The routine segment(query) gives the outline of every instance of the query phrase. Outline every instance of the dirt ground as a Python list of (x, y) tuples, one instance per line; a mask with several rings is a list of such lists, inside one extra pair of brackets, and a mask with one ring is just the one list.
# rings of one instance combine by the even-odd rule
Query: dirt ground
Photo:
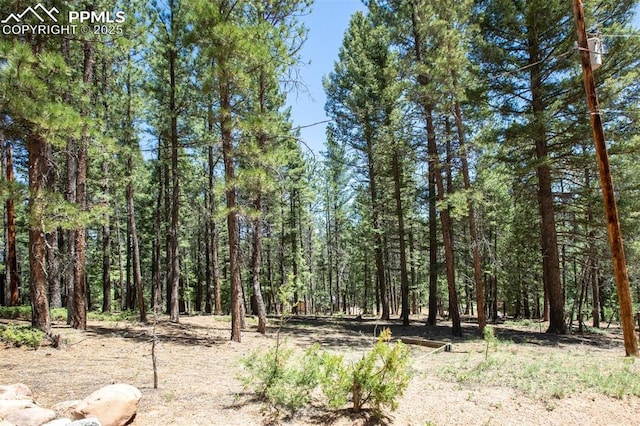
[[(159, 341), (157, 348), (159, 389), (153, 389), (151, 346), (152, 326), (129, 322), (90, 321), (86, 332), (79, 332), (58, 323), (54, 325), (54, 333), (60, 334), (66, 343), (61, 350), (46, 346), (35, 350), (5, 346), (0, 348), (0, 384), (23, 382), (32, 389), (36, 402), (46, 407), (65, 400), (81, 399), (106, 384), (124, 382), (139, 387), (143, 395), (134, 425), (254, 425), (273, 424), (273, 416), (243, 388), (236, 376), (240, 370), (239, 359), (257, 349), (270, 347), (275, 344), (278, 320), (272, 320), (267, 335), (258, 334), (251, 322), (240, 343), (229, 342), (230, 321), (210, 316), (181, 317), (179, 324), (172, 324), (162, 317), (157, 326)], [(331, 411), (317, 404), (302, 411), (295, 418), (282, 420), (284, 424), (389, 425), (640, 425), (640, 397), (612, 398), (587, 390), (553, 399), (542, 398), (505, 386), (481, 386), (449, 379), (439, 373), (470, 357), (483, 357), (484, 343), (475, 338), (473, 324), (465, 324), (465, 338), (452, 339), (446, 323), (432, 329), (417, 320), (409, 327), (373, 320), (313, 318), (293, 318), (282, 327), (281, 333), (288, 344), (303, 348), (318, 343), (325, 349), (357, 357), (373, 345), (373, 333), (390, 324), (394, 335), (452, 341), (453, 351), (433, 353), (432, 348), (411, 345), (412, 379), (395, 412), (387, 412), (383, 421), (374, 420), (366, 413), (354, 417), (345, 411)], [(623, 349), (619, 330), (585, 336), (552, 337), (531, 328), (520, 329), (501, 326), (497, 331), (499, 338), (512, 339), (518, 351), (537, 357), (551, 356), (555, 353), (570, 350), (577, 354), (594, 354), (603, 359), (622, 358)]]

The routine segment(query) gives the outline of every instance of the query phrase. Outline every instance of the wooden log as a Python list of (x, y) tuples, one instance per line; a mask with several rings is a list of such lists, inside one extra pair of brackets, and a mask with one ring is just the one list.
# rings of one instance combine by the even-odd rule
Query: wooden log
[(444, 348), (444, 351), (449, 352), (452, 350), (452, 344), (447, 342), (429, 340), (420, 338), (404, 337), (400, 337), (399, 339), (402, 343), (422, 346), (426, 347), (437, 348), (439, 349)]

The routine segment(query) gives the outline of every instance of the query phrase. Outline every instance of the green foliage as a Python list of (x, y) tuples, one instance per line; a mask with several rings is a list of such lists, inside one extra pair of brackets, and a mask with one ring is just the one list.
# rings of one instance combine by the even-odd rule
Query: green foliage
[[(22, 306), (6, 307), (0, 307), (0, 318), (7, 319), (19, 319), (27, 321), (31, 320), (31, 307), (27, 305)], [(88, 312), (87, 317), (89, 319), (103, 321), (126, 321), (135, 317), (136, 313), (127, 309), (126, 311), (115, 313), (104, 313), (92, 311)], [(59, 308), (54, 308), (50, 310), (51, 319), (55, 321), (66, 321), (67, 317), (67, 309), (63, 307)]]
[(0, 318), (7, 319), (15, 319), (30, 320), (31, 316), (31, 307), (27, 305), (17, 306), (10, 307), (0, 306)]
[(115, 322), (120, 321), (127, 321), (135, 318), (137, 314), (133, 311), (129, 310), (125, 310), (125, 311), (113, 313), (107, 312), (103, 313), (103, 312), (92, 311), (88, 312), (87, 317), (89, 319), (103, 321), (111, 321)]
[(330, 406), (336, 408), (342, 407), (348, 402), (353, 403), (353, 411), (357, 413), (366, 405), (370, 405), (373, 409), (375, 415), (380, 416), (383, 407), (388, 407), (392, 410), (397, 409), (397, 398), (401, 396), (408, 385), (410, 377), (408, 372), (409, 350), (405, 345), (400, 342), (389, 344), (379, 339), (373, 349), (362, 357), (358, 362), (351, 364), (345, 364), (342, 356), (325, 353), (323, 357), (323, 366), (321, 380), (322, 389), (328, 399)]
[(375, 416), (380, 416), (384, 407), (388, 407), (392, 410), (397, 409), (397, 398), (401, 397), (411, 378), (408, 371), (409, 349), (400, 342), (389, 344), (384, 339), (391, 336), (387, 328), (380, 336), (375, 346), (358, 361), (354, 363), (346, 363), (343, 356), (319, 350), (318, 345), (314, 345), (301, 355), (296, 355), (293, 348), (286, 348), (277, 343), (275, 347), (265, 352), (256, 351), (241, 361), (247, 372), (240, 378), (244, 385), (253, 389), (256, 394), (275, 409), (284, 408), (292, 414), (309, 404), (312, 391), (319, 385), (331, 408), (341, 408), (351, 401), (354, 414), (360, 412), (365, 405), (372, 406)]
[(62, 307), (60, 308), (56, 308), (50, 309), (50, 315), (52, 320), (59, 321), (65, 321), (67, 318), (67, 309)]
[(38, 329), (30, 326), (9, 324), (7, 325), (0, 325), (0, 340), (12, 344), (17, 347), (23, 346), (27, 346), (35, 349), (39, 347), (41, 343), (46, 337), (45, 333)]
[(498, 340), (495, 335), (495, 331), (493, 327), (489, 326), (486, 326), (483, 331), (483, 336), (485, 343), (485, 362), (488, 357), (489, 346), (493, 346), (497, 351), (497, 346)]
[(618, 398), (629, 396), (640, 396), (640, 382), (636, 379), (640, 373), (640, 366), (633, 358), (629, 359), (603, 356), (602, 352), (568, 351), (550, 353), (546, 351), (542, 352), (522, 352), (515, 348), (498, 351), (486, 360), (479, 354), (471, 354), (464, 359), (443, 369), (440, 374), (444, 379), (452, 379), (462, 383), (469, 383), (483, 386), (505, 386), (521, 391), (530, 396), (544, 400), (556, 399), (576, 393), (589, 391)]
[(640, 382), (638, 378), (639, 367), (635, 358), (631, 358), (619, 360), (611, 365), (600, 365), (596, 364), (584, 369), (580, 372), (579, 379), (586, 387), (592, 389), (601, 394), (618, 398), (622, 398), (625, 396), (640, 396)]
[(244, 385), (253, 389), (256, 394), (276, 410), (283, 408), (293, 414), (309, 403), (311, 391), (317, 386), (319, 373), (320, 363), (319, 349), (317, 345), (311, 347), (301, 356), (296, 356), (292, 348), (285, 348), (278, 342), (275, 347), (265, 352), (255, 351), (241, 361), (246, 370), (246, 374), (240, 378)]

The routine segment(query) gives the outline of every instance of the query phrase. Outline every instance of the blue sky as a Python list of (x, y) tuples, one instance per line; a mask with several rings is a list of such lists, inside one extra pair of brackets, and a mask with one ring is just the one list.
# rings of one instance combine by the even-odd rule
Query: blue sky
[[(309, 30), (308, 38), (302, 49), (303, 60), (311, 64), (301, 66), (300, 73), (303, 82), (307, 87), (308, 93), (294, 92), (288, 94), (288, 103), (292, 108), (292, 119), (295, 126), (303, 126), (323, 121), (327, 119), (324, 112), (325, 96), (322, 81), (323, 76), (328, 75), (333, 69), (343, 38), (344, 33), (348, 26), (351, 15), (358, 10), (365, 10), (364, 6), (360, 0), (316, 0), (312, 7), (312, 13), (302, 18)], [(325, 138), (326, 123), (301, 129), (301, 139), (317, 154), (322, 151)]]
[[(348, 25), (351, 15), (358, 10), (365, 10), (364, 6), (360, 0), (316, 0), (312, 7), (312, 13), (302, 18), (309, 30), (308, 38), (301, 52), (304, 60), (311, 64), (301, 66), (300, 73), (303, 83), (307, 86), (308, 92), (293, 92), (288, 94), (288, 103), (292, 108), (292, 119), (295, 126), (304, 126), (323, 121), (327, 119), (323, 109), (326, 99), (322, 85), (322, 78), (330, 73), (338, 56), (344, 33)], [(322, 151), (325, 138), (326, 123), (301, 129), (301, 137), (305, 144), (317, 154)], [(639, 4), (636, 8), (635, 27), (640, 28)]]

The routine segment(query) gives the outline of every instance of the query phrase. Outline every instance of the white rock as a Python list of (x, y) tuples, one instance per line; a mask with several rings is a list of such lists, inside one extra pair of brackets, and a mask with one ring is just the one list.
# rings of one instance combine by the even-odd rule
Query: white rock
[(38, 406), (34, 403), (30, 401), (30, 405), (15, 410), (3, 415), (6, 420), (18, 426), (40, 426), (56, 418), (56, 413), (52, 410), (46, 409)]
[(94, 417), (98, 419), (102, 426), (124, 426), (134, 417), (137, 411), (138, 403), (142, 396), (141, 392), (136, 388), (130, 385), (124, 384), (115, 384), (104, 387), (93, 393), (80, 402), (77, 407), (73, 410), (72, 414), (75, 419), (80, 419)]
[(0, 400), (16, 400), (31, 399), (32, 394), (30, 388), (24, 384), (20, 383), (10, 385), (0, 386)]
[(68, 401), (64, 401), (56, 404), (51, 407), (60, 417), (73, 417), (72, 413), (75, 408), (80, 404), (81, 400), (72, 400)]
[(42, 425), (43, 426), (67, 426), (71, 424), (72, 420), (68, 418), (59, 418)]
[(35, 405), (31, 399), (21, 399), (17, 400), (0, 400), (0, 416), (6, 420), (9, 413), (19, 410), (23, 409), (30, 406)]

